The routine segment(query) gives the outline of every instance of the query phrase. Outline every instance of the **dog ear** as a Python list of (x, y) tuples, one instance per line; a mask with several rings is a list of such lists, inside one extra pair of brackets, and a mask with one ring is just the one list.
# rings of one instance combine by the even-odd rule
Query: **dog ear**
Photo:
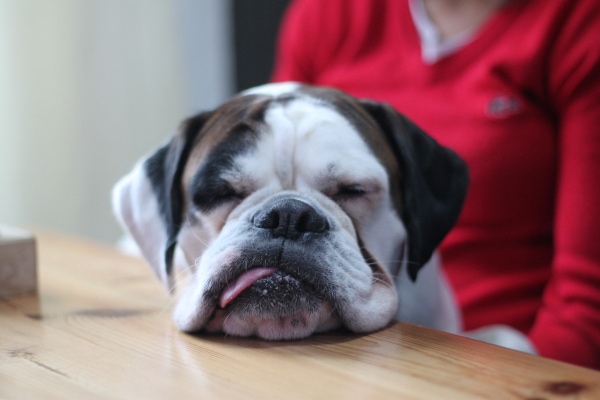
[(412, 281), (416, 280), (418, 271), (430, 258), (433, 252), (457, 220), (466, 196), (469, 178), (467, 167), (463, 160), (451, 150), (440, 145), (411, 121), (389, 105), (370, 101), (362, 101), (361, 104), (377, 123), (385, 136), (399, 163), (401, 178), (400, 190), (401, 194), (401, 217), (407, 230), (408, 240), (408, 273)]
[(168, 290), (173, 289), (172, 263), (178, 234), (182, 224), (184, 204), (181, 182), (184, 169), (196, 138), (212, 112), (203, 113), (184, 121), (179, 130), (166, 144), (138, 163), (131, 172), (120, 180), (113, 189), (112, 198), (114, 212), (124, 228), (132, 237), (149, 263)]

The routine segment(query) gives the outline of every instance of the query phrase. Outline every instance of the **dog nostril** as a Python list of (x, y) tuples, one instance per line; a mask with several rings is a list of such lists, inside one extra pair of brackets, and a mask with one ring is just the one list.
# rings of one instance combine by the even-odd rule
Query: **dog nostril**
[(308, 210), (301, 210), (295, 221), (294, 227), (296, 231), (303, 232), (313, 232), (317, 233), (325, 231), (329, 227), (326, 219), (315, 211), (312, 207), (308, 206), (311, 208)]
[(279, 226), (280, 218), (279, 211), (272, 209), (267, 211), (262, 211), (255, 215), (252, 222), (256, 227), (266, 229), (274, 229)]

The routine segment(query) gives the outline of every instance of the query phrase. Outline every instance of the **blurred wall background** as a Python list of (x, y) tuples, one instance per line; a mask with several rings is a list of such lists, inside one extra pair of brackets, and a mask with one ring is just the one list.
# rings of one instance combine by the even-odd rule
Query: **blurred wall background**
[(0, 0), (0, 224), (45, 228), (112, 242), (120, 236), (120, 230), (113, 218), (110, 206), (110, 191), (113, 184), (130, 169), (139, 157), (161, 144), (183, 118), (195, 112), (216, 106), (235, 91), (231, 0)]

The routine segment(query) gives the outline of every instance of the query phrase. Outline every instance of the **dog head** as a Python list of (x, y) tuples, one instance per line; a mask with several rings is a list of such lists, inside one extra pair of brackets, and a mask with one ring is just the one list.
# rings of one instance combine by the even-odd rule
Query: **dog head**
[[(288, 83), (267, 85), (244, 92), (217, 109), (189, 118), (166, 144), (143, 160), (116, 185), (112, 195), (115, 212), (167, 288), (173, 287), (173, 259), (181, 259), (192, 275), (174, 310), (175, 323), (184, 331), (225, 332), (232, 335), (280, 339), (302, 338), (316, 332), (344, 327), (358, 333), (383, 329), (397, 314), (398, 298), (392, 276), (405, 267), (412, 280), (459, 216), (466, 191), (468, 177), (464, 163), (451, 151), (439, 145), (406, 118), (387, 105), (356, 99), (336, 90)], [(173, 258), (177, 247), (184, 257)]]

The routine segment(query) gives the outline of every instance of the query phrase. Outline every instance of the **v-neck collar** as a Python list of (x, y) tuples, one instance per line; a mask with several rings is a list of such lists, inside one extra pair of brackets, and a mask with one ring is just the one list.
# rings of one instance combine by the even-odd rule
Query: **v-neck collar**
[(419, 37), (421, 48), (421, 58), (424, 63), (430, 65), (435, 63), (440, 60), (457, 52), (475, 39), (484, 28), (494, 17), (498, 9), (505, 4), (508, 0), (496, 0), (496, 9), (490, 17), (480, 25), (466, 31), (460, 33), (449, 38), (442, 38), (438, 29), (429, 17), (426, 11), (422, 0), (408, 0), (410, 14)]

